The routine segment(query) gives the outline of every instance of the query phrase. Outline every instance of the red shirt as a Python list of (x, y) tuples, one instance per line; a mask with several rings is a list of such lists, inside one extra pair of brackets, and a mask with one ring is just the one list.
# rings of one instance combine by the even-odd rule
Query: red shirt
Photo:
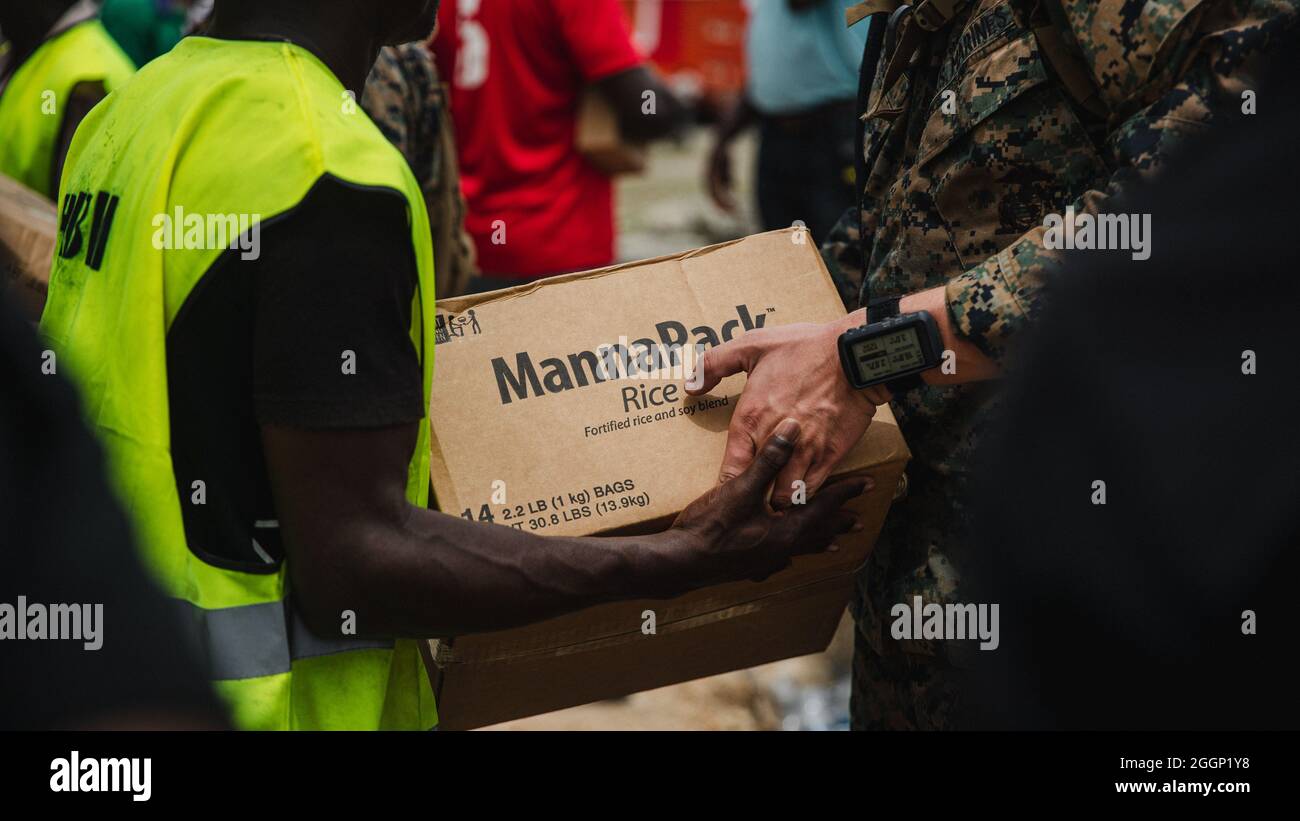
[(451, 110), (457, 138), (463, 190), (468, 204), (466, 225), (477, 247), (479, 265), (485, 274), (526, 279), (610, 264), (615, 257), (612, 181), (588, 164), (574, 147), (575, 118), (581, 91), (594, 81), (639, 65), (642, 61), (633, 44), (618, 0), (443, 0), (433, 49), (440, 75), (451, 84)]

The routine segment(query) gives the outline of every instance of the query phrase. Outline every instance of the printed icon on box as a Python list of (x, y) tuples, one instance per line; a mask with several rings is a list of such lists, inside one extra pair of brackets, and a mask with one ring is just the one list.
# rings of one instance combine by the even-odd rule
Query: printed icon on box
[(442, 314), (437, 315), (435, 322), (435, 344), (442, 344), (466, 335), (467, 329), (471, 335), (479, 335), (482, 331), (474, 310), (470, 308), (465, 315), (457, 316)]

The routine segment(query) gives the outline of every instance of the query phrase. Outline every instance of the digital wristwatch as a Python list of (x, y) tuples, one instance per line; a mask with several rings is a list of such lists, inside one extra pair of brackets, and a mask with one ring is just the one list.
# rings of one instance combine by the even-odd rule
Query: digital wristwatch
[(849, 383), (857, 390), (884, 384), (895, 396), (923, 385), (920, 374), (940, 364), (943, 350), (938, 325), (927, 311), (899, 315), (899, 298), (895, 297), (872, 302), (868, 307), (868, 324), (845, 332), (839, 337), (838, 345), (842, 368)]

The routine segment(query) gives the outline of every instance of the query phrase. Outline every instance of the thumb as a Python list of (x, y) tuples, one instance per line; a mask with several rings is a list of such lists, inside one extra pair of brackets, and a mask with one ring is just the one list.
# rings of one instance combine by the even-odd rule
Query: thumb
[(735, 486), (739, 493), (761, 499), (779, 472), (784, 467), (791, 457), (800, 434), (800, 426), (798, 421), (792, 418), (787, 418), (778, 425), (773, 433), (760, 448), (755, 459), (739, 476), (727, 483), (725, 487)]
[(749, 370), (749, 363), (739, 339), (708, 350), (696, 360), (693, 371), (685, 384), (688, 395), (699, 395), (707, 393), (717, 386), (723, 378)]

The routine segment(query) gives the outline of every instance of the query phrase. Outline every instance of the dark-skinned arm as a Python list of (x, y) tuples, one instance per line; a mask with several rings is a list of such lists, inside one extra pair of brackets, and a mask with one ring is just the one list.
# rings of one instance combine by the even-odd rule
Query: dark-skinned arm
[(711, 150), (706, 171), (706, 181), (711, 199), (720, 208), (729, 213), (735, 211), (736, 203), (732, 190), (733, 176), (729, 151), (732, 143), (742, 132), (758, 121), (760, 115), (746, 95), (722, 113), (714, 130), (714, 143)]
[(406, 468), (418, 436), (415, 424), (365, 431), (307, 431), (263, 425), (262, 438), (288, 558), (295, 600), (310, 628), (324, 636), (338, 631), (344, 609), (355, 611), (357, 631), (362, 636), (441, 637), (519, 626), (604, 602), (633, 598), (664, 598), (724, 580), (766, 577), (788, 565), (793, 555), (824, 550), (836, 535), (860, 527), (842, 505), (872, 484), (866, 479), (847, 480), (827, 487), (804, 508), (773, 515), (762, 500), (767, 487), (790, 456), (800, 431), (796, 422), (782, 423), (748, 470), (690, 505), (666, 533), (622, 538), (544, 538), (503, 526), (482, 524), (413, 506), (405, 499)]
[[(598, 92), (613, 108), (623, 137), (635, 143), (668, 137), (685, 124), (687, 117), (686, 108), (654, 72), (644, 66), (637, 66), (628, 70), (616, 73), (597, 80), (594, 84)], [(645, 113), (646, 91), (653, 92), (653, 112)]]

